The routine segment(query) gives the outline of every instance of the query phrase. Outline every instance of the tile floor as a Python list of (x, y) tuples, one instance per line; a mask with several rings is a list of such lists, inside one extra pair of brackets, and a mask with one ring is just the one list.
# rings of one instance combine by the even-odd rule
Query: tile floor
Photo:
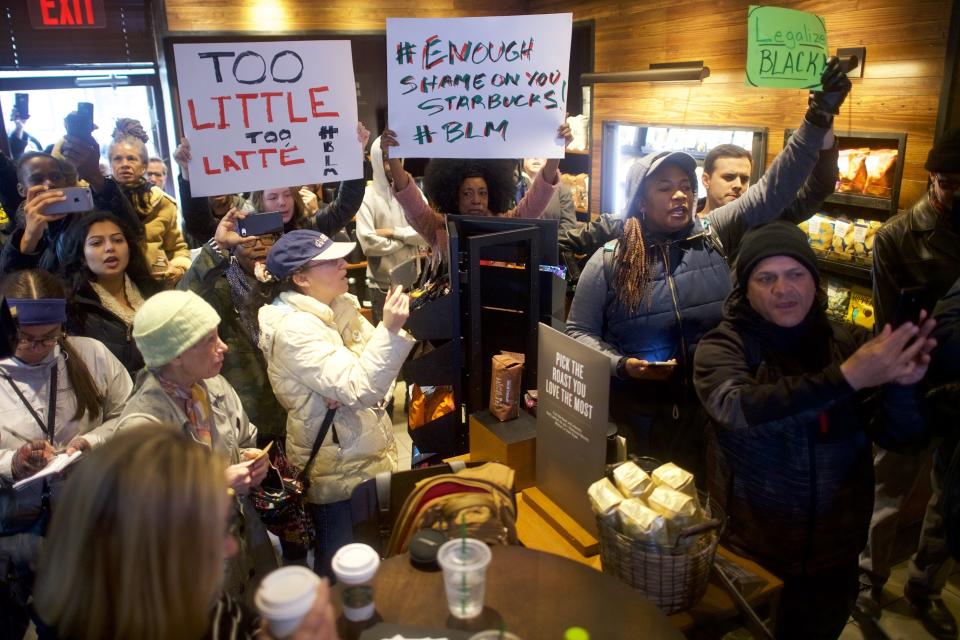
[[(907, 578), (907, 562), (905, 561), (894, 567), (885, 589), (883, 601), (883, 612), (879, 625), (890, 640), (925, 640), (932, 637), (912, 614), (911, 607), (903, 596), (903, 587)], [(950, 578), (942, 595), (944, 602), (956, 618), (960, 620), (960, 569), (956, 569)], [(841, 636), (840, 640), (860, 640), (863, 636), (857, 624), (850, 620)]]

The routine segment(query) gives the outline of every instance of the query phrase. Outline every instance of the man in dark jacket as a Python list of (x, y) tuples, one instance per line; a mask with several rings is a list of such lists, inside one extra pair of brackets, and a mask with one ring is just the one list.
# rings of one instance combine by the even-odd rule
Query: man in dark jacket
[[(960, 128), (945, 133), (930, 151), (925, 166), (930, 173), (928, 192), (908, 210), (888, 220), (876, 233), (873, 265), (875, 317), (879, 327), (893, 318), (901, 289), (915, 289), (923, 307), (930, 311), (960, 276)], [(880, 616), (879, 601), (891, 568), (891, 559), (902, 504), (911, 491), (927, 455), (905, 455), (880, 449), (874, 459), (877, 483), (868, 543), (861, 556), (863, 592), (858, 600), (858, 615), (863, 625)], [(953, 564), (945, 549), (942, 528), (924, 526), (909, 568), (909, 576), (904, 592), (929, 632), (938, 638), (951, 639), (957, 637), (957, 625), (952, 615), (939, 597)], [(940, 452), (935, 442), (931, 482), (934, 492), (927, 507), (925, 521), (940, 520), (939, 503), (944, 471), (951, 452)], [(935, 433), (942, 434), (955, 424), (945, 423), (932, 425)]]
[(777, 622), (776, 638), (835, 638), (841, 633), (857, 595), (857, 556), (864, 543), (872, 509), (871, 439), (887, 446), (903, 446), (922, 439), (924, 430), (914, 387), (925, 375), (935, 341), (929, 338), (935, 323), (927, 319), (921, 327), (907, 322), (895, 330), (887, 326), (874, 338), (828, 322), (813, 251), (804, 233), (794, 225), (777, 221), (746, 233), (738, 257), (735, 286), (726, 303), (724, 321), (701, 340), (695, 358), (694, 384), (711, 420), (711, 493), (721, 498), (728, 518), (728, 544), (762, 564), (784, 580)]

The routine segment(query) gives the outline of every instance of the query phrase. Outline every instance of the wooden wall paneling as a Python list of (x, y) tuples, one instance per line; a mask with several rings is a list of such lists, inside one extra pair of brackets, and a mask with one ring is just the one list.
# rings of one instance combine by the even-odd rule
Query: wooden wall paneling
[(322, 3), (298, 2), (291, 0), (223, 0), (215, 4), (193, 0), (167, 0), (165, 5), (169, 32), (188, 32), (267, 31), (272, 33), (314, 31), (334, 31), (338, 32), (384, 30), (386, 17), (460, 17), (525, 14), (528, 9), (526, 0), (477, 0), (472, 2), (464, 0), (370, 0), (366, 2), (351, 0), (330, 0)]
[[(601, 141), (603, 120), (685, 124), (759, 126), (768, 128), (767, 165), (781, 148), (783, 128), (798, 126), (806, 106), (805, 92), (747, 88), (743, 80), (746, 52), (746, 13), (750, 0), (660, 0), (631, 4), (591, 0), (530, 0), (531, 13), (573, 12), (575, 20), (594, 19), (596, 39), (594, 66), (599, 72), (641, 70), (653, 63), (702, 59), (712, 75), (701, 83), (597, 85), (594, 91), (593, 140)], [(854, 88), (835, 124), (838, 130), (907, 132), (908, 136), (899, 205), (904, 208), (924, 193), (927, 177), (922, 165), (933, 142), (953, 0), (927, 0), (905, 3), (895, 0), (862, 0), (844, 5), (830, 0), (808, 0), (777, 3), (782, 6), (818, 13), (827, 19), (829, 47), (866, 46), (867, 56), (864, 78), (854, 80)], [(592, 177), (596, 185), (601, 178), (601, 146), (595, 143)], [(599, 211), (599, 187), (592, 190), (592, 210)]]

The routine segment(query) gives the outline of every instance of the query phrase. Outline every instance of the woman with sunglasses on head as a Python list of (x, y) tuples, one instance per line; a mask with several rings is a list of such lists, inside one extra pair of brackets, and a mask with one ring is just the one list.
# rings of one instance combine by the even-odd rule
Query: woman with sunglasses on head
[[(238, 552), (235, 528), (230, 518), (236, 498), (227, 489), (224, 460), (208, 448), (196, 444), (176, 426), (166, 424), (135, 427), (120, 433), (77, 469), (64, 493), (63, 507), (54, 515), (38, 574), (34, 606), (38, 619), (37, 629), (40, 640), (82, 640), (100, 638), (151, 640), (233, 640), (260, 638), (271, 640), (267, 625), (242, 604), (223, 594), (225, 561)], [(289, 638), (293, 640), (333, 640), (337, 637), (328, 584), (321, 582), (309, 611)]]
[[(8, 276), (0, 286), (0, 293), (6, 297), (17, 326), (17, 339), (14, 355), (0, 360), (0, 414), (3, 418), (0, 434), (0, 486), (5, 489), (45, 468), (59, 452), (86, 451), (101, 444), (112, 435), (115, 422), (132, 388), (131, 379), (119, 361), (98, 341), (83, 337), (67, 337), (64, 332), (66, 317), (66, 300), (62, 284), (51, 273), (27, 269)], [(15, 491), (0, 491), (0, 593), (0, 611), (13, 612), (26, 602), (4, 602), (4, 595), (13, 592), (5, 582), (10, 575), (17, 574), (29, 594), (31, 565), (46, 521), (39, 517), (46, 482), (38, 481)]]
[(72, 296), (68, 331), (72, 334), (87, 336), (101, 341), (123, 364), (132, 375), (143, 367), (143, 359), (132, 337), (133, 317), (144, 301), (161, 289), (162, 285), (153, 278), (134, 232), (129, 226), (108, 212), (92, 212), (76, 221), (64, 237), (61, 273), (64, 280), (69, 284)]

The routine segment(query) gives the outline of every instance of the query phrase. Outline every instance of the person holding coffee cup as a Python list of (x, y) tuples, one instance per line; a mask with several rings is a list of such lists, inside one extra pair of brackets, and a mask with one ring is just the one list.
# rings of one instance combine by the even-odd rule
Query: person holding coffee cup
[[(39, 567), (34, 600), (40, 639), (133, 638), (148, 640), (218, 638), (272, 638), (267, 621), (260, 622), (249, 609), (222, 593), (225, 559), (238, 551), (231, 520), (235, 495), (229, 493), (225, 474), (226, 462), (212, 450), (193, 441), (177, 425), (138, 426), (123, 431), (91, 453), (85, 463), (78, 466), (64, 492), (60, 508), (55, 511)], [(287, 637), (297, 640), (336, 640), (335, 619), (327, 583), (318, 579), (312, 603)]]

